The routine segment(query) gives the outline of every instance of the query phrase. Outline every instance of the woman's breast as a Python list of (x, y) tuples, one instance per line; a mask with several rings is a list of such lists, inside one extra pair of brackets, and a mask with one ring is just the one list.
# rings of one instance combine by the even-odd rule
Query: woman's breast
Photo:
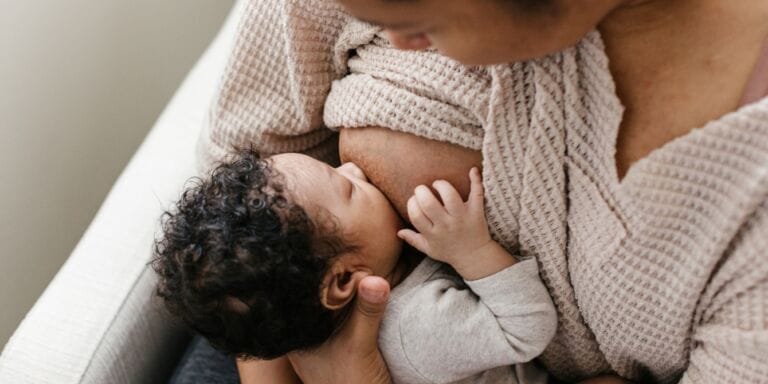
[(432, 140), (409, 134), (379, 127), (342, 128), (340, 132), (339, 151), (342, 162), (353, 162), (360, 167), (372, 183), (384, 193), (403, 217), (407, 218), (405, 206), (415, 187), (422, 184), (429, 185), (437, 179), (448, 180), (465, 198), (469, 190), (469, 171), (473, 166), (480, 167), (482, 160), (480, 152), (464, 148), (453, 144)]

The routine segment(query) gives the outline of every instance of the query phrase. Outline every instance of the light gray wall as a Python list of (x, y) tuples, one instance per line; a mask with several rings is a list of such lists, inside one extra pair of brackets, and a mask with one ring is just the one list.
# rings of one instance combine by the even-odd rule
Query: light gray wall
[(184, 76), (213, 36), (232, 4), (232, 0), (0, 0), (0, 349), (71, 251), (114, 181)]

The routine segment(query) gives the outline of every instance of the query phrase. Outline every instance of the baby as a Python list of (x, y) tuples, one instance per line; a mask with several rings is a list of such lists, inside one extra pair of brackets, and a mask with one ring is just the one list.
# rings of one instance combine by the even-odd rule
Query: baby
[[(309, 349), (323, 343), (342, 325), (354, 299), (358, 282), (370, 274), (385, 277), (393, 287), (379, 336), (379, 346), (396, 383), (517, 383), (546, 382), (546, 374), (529, 362), (541, 353), (554, 335), (557, 323), (554, 306), (539, 277), (535, 259), (518, 261), (490, 237), (484, 213), (483, 190), (478, 169), (470, 171), (471, 191), (466, 202), (447, 181), (435, 181), (433, 189), (419, 185), (406, 206), (414, 229), (407, 229), (390, 203), (352, 162), (336, 168), (301, 154), (282, 154), (263, 159), (248, 151), (232, 162), (217, 167), (208, 178), (185, 190), (174, 211), (165, 214), (162, 237), (157, 241), (153, 266), (160, 276), (158, 291), (169, 310), (220, 349), (239, 356), (272, 359), (292, 351)], [(414, 262), (404, 250), (403, 240), (428, 256)]]

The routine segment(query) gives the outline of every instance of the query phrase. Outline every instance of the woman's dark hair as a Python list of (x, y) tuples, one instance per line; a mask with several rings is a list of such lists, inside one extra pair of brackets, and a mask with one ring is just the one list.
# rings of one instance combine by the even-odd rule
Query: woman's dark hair
[(238, 160), (218, 166), (206, 180), (196, 179), (183, 194), (173, 210), (162, 215), (162, 235), (155, 243), (152, 266), (159, 276), (156, 292), (169, 311), (224, 352), (245, 357), (274, 358), (294, 350), (306, 349), (320, 344), (328, 338), (338, 326), (340, 316), (326, 309), (320, 302), (320, 286), (331, 261), (345, 249), (344, 241), (326, 226), (314, 224), (303, 208), (293, 203), (286, 197), (281, 175), (271, 168), (270, 163), (252, 152), (242, 152)]

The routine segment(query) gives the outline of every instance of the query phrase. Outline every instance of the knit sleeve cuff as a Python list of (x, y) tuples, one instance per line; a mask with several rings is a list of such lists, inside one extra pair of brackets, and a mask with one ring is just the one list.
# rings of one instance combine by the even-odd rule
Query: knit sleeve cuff
[(357, 48), (356, 55), (349, 59), (350, 74), (334, 82), (324, 107), (324, 123), (332, 129), (377, 126), (384, 127), (477, 150), (481, 148), (483, 136), (482, 127), (486, 113), (489, 82), (486, 73), (479, 69), (462, 65), (435, 52), (411, 52), (394, 49), (384, 38), (377, 38), (368, 44)]
[(507, 268), (492, 275), (477, 280), (469, 281), (465, 281), (472, 291), (480, 297), (492, 310), (496, 307), (495, 303), (531, 303), (543, 300), (549, 301), (550, 300), (545, 288), (539, 277), (537, 262), (534, 258), (530, 258), (519, 262)]

